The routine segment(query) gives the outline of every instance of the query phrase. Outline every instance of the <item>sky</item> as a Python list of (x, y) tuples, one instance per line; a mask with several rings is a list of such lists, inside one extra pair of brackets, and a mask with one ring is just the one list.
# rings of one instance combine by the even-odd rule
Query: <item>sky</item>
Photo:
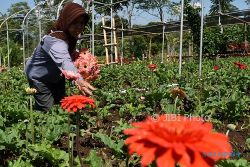
[[(132, 24), (141, 24), (143, 25), (148, 23), (149, 22), (157, 20), (158, 21), (159, 19), (146, 13), (137, 12), (137, 14), (133, 17), (132, 22)], [(0, 8), (0, 12), (2, 13), (6, 13), (7, 10), (11, 5), (12, 4), (19, 2), (23, 2), (24, 1), (28, 2), (28, 3), (32, 8), (34, 5), (34, 0), (0, 0), (1, 3)], [(235, 0), (233, 4), (236, 6), (241, 10), (246, 9), (250, 7), (250, 5), (246, 5), (245, 0)], [(208, 13), (209, 9), (211, 5), (210, 0), (204, 0), (204, 3), (205, 13)], [(80, 0), (74, 0), (77, 1), (82, 1)]]

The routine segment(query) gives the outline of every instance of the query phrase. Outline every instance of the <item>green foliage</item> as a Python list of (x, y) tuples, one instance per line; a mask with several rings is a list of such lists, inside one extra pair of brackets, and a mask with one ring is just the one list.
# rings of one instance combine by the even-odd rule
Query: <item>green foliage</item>
[(186, 16), (185, 16), (191, 29), (191, 31), (193, 38), (193, 42), (196, 49), (197, 54), (199, 50), (198, 51), (199, 46), (200, 36), (200, 24), (201, 26), (200, 22), (201, 18), (199, 12), (200, 12), (200, 8), (195, 9), (195, 7), (194, 9), (190, 3), (190, 0), (185, 0), (184, 3), (185, 1), (184, 5), (185, 3), (185, 8), (184, 12)]
[(244, 40), (244, 26), (242, 25), (233, 25), (231, 26), (226, 26), (224, 29), (223, 33), (224, 37), (227, 42), (235, 42), (237, 43), (244, 42), (245, 38)]
[(31, 163), (30, 164), (30, 160), (22, 160), (22, 157), (19, 157), (18, 160), (10, 161), (8, 165), (10, 167), (33, 167)]
[(68, 154), (64, 151), (54, 148), (49, 144), (47, 143), (42, 143), (40, 144), (30, 145), (29, 148), (28, 153), (30, 157), (33, 161), (46, 160), (52, 165), (54, 166), (67, 167), (68, 165), (69, 158)]
[(7, 149), (9, 150), (16, 151), (18, 152), (20, 148), (21, 149), (25, 144), (25, 140), (21, 140), (21, 135), (16, 127), (13, 127), (9, 128), (4, 130), (6, 131), (4, 131), (0, 129), (0, 140), (1, 138), (0, 145), (0, 151)]
[(171, 3), (170, 4), (170, 0), (153, 0), (155, 1), (149, 0), (136, 0), (135, 3), (138, 4), (138, 8), (146, 11), (147, 11), (149, 14), (152, 9), (152, 11), (157, 10), (158, 12), (158, 14), (151, 14), (154, 15), (160, 18), (160, 21), (164, 21), (164, 17), (163, 15), (165, 12), (166, 8), (169, 8)]
[[(186, 113), (184, 100), (179, 99), (175, 100), (171, 95), (172, 84), (177, 84), (184, 90), (188, 98), (194, 105), (190, 112), (195, 115), (208, 116), (214, 122), (238, 122), (244, 117), (248, 116), (250, 100), (249, 94), (250, 86), (249, 68), (245, 70), (239, 70), (232, 63), (240, 60), (249, 66), (249, 58), (234, 58), (214, 61), (204, 59), (202, 79), (198, 79), (197, 61), (193, 60), (184, 62), (182, 77), (178, 77), (178, 64), (173, 62), (166, 64), (160, 64), (156, 61), (152, 62), (157, 64), (157, 71), (153, 73), (147, 67), (150, 62), (141, 61), (122, 66), (114, 65), (102, 67), (101, 74), (98, 80), (92, 84), (99, 89), (94, 92), (97, 103), (97, 109), (90, 113), (84, 112), (81, 118), (81, 132), (84, 134), (81, 139), (81, 146), (92, 150), (84, 162), (94, 167), (109, 166), (138, 166), (139, 158), (135, 156), (128, 157), (126, 147), (124, 143), (125, 136), (122, 131), (132, 127), (131, 122), (145, 119), (147, 115), (153, 115), (165, 113)], [(17, 167), (42, 166), (67, 167), (69, 158), (65, 147), (66, 143), (61, 143), (68, 133), (67, 114), (57, 105), (48, 113), (32, 111), (28, 107), (30, 95), (26, 94), (24, 90), (28, 85), (27, 81), (22, 69), (15, 68), (0, 74), (0, 165)], [(226, 52), (228, 42), (235, 42), (239, 43), (244, 41), (244, 26), (224, 26), (224, 34), (220, 33), (219, 27), (205, 28), (204, 41), (204, 52), (211, 55)], [(134, 36), (124, 39), (124, 57), (130, 57), (133, 53), (138, 59), (149, 52), (150, 38), (152, 42), (151, 53), (155, 58), (161, 50), (162, 35), (152, 36)], [(192, 38), (197, 49), (199, 45), (200, 27), (200, 9), (195, 9), (189, 4), (190, 0), (185, 0), (185, 17), (189, 22)], [(22, 45), (22, 31), (10, 33), (10, 54), (11, 66), (19, 66), (22, 62), (22, 53), (20, 49)], [(157, 10), (157, 16), (163, 22), (165, 10), (173, 7), (169, 0), (161, 1), (147, 1), (137, 0), (137, 7), (151, 13), (153, 8)], [(31, 13), (29, 21), (29, 27), (24, 27), (28, 30), (26, 48), (29, 56), (37, 42), (37, 27), (30, 26), (37, 21), (37, 17)], [(166, 40), (170, 47), (170, 52), (177, 51), (179, 42), (179, 33), (166, 34)], [(218, 163), (218, 167), (231, 166), (244, 167), (249, 165), (245, 159), (237, 160), (223, 160)], [(7, 63), (6, 34), (4, 30), (1, 34), (1, 43), (0, 52), (3, 62)], [(115, 15), (116, 28), (128, 27), (130, 20)], [(15, 4), (8, 10), (10, 14), (23, 8), (30, 9), (25, 1)], [(105, 54), (102, 42), (95, 42), (96, 56), (104, 56)], [(8, 22), (10, 28), (20, 29), (21, 19), (15, 18)], [(232, 10), (231, 0), (222, 0), (222, 11)], [(128, 4), (133, 5), (130, 1), (116, 4), (113, 9), (117, 11), (123, 8), (129, 8)], [(191, 38), (190, 34), (184, 33), (184, 48), (188, 48), (188, 43)], [(50, 28), (51, 22), (43, 23), (44, 33)], [(95, 33), (102, 33), (101, 23), (97, 23)], [(89, 47), (89, 42), (84, 40), (79, 47)], [(35, 144), (31, 144), (32, 134), (32, 128), (35, 132)], [(47, 17), (55, 14), (53, 10), (43, 14)], [(97, 13), (110, 13), (110, 8), (104, 11), (98, 10)], [(93, 142), (94, 138), (101, 141), (101, 147), (97, 146), (98, 142)], [(212, 70), (214, 65), (219, 65), (220, 69), (216, 71)], [(90, 33), (91, 27), (90, 22), (85, 33)], [(214, 0), (214, 5), (218, 10), (218, 2)], [(76, 149), (73, 141), (71, 142), (72, 149)], [(121, 52), (121, 42), (119, 38), (119, 49)], [(35, 124), (31, 123), (31, 113)], [(59, 4), (60, 0), (55, 0), (55, 4)], [(75, 127), (73, 118), (71, 127)], [(110, 3), (110, 1), (101, 0), (105, 3)], [(249, 138), (246, 142), (249, 148)], [(111, 25), (109, 20), (106, 25)], [(35, 0), (36, 4), (41, 0)], [(147, 25), (157, 24), (153, 22)], [(74, 134), (70, 133), (73, 139)], [(90, 139), (85, 136), (90, 135)], [(107, 153), (103, 150), (111, 151)]]
[(227, 49), (228, 44), (231, 42), (237, 43), (239, 44), (243, 42), (244, 42), (244, 26), (240, 25), (235, 25), (231, 26), (228, 26), (224, 27), (224, 30), (222, 34), (220, 31), (220, 27), (206, 27), (204, 30), (204, 36), (203, 40), (204, 44), (204, 53), (206, 53), (210, 55), (221, 53), (225, 53)]
[(218, 163), (219, 164), (215, 166), (219, 167), (249, 167), (250, 165), (250, 163), (245, 159), (240, 159), (236, 160), (224, 160)]
[(123, 121), (125, 120), (122, 119), (118, 121), (117, 122), (118, 125), (115, 127), (114, 132), (118, 133), (116, 134), (121, 134), (123, 130), (128, 129), (132, 127), (131, 125)]
[(226, 43), (224, 37), (223, 39), (223, 34), (220, 33), (220, 31), (219, 27), (215, 27), (217, 28), (205, 28), (204, 31), (204, 36), (203, 40), (204, 44), (204, 53), (207, 53), (211, 55), (214, 54), (218, 54), (216, 53), (222, 52), (226, 50)]
[(119, 155), (123, 154), (122, 148), (124, 144), (124, 141), (122, 140), (115, 141), (111, 139), (112, 138), (107, 135), (99, 132), (93, 135), (98, 138), (107, 146), (112, 149), (115, 153)]
[(98, 156), (97, 155), (95, 150), (91, 150), (88, 156), (88, 157), (85, 158), (85, 161), (89, 163), (88, 164), (92, 167), (102, 167), (104, 163), (103, 162), (102, 158), (101, 158)]
[(148, 41), (146, 37), (144, 36), (133, 36), (132, 41), (132, 46), (130, 47), (132, 54), (133, 52), (136, 58), (140, 58), (140, 59), (142, 58), (142, 54), (143, 54), (146, 49), (147, 51), (148, 45)]
[[(23, 61), (22, 52), (20, 49), (21, 46), (13, 41), (11, 40), (9, 44), (10, 48), (10, 56), (9, 54), (10, 60), (10, 65), (11, 67), (15, 66), (19, 66)], [(7, 65), (8, 58), (7, 45), (2, 45), (4, 46), (0, 47), (0, 53), (2, 57), (2, 61), (3, 63), (5, 62), (6, 67)]]
[[(113, 3), (116, 3), (114, 6), (113, 7), (113, 11), (116, 12), (123, 9), (127, 4), (128, 6), (128, 1), (121, 2), (119, 0), (113, 0)], [(96, 13), (102, 14), (106, 14), (106, 15), (110, 14), (110, 8), (100, 8), (96, 10), (98, 12)], [(106, 4), (108, 4), (111, 2), (108, 0), (102, 0), (98, 1), (98, 2)], [(118, 3), (116, 2), (120, 2), (120, 3)]]
[(121, 107), (119, 111), (119, 114), (122, 116), (128, 114), (130, 114), (134, 116), (139, 115), (141, 113), (146, 112), (144, 111), (146, 107), (146, 106), (142, 104), (140, 104), (137, 106), (133, 106), (133, 104), (129, 103), (130, 104), (126, 104)]
[(221, 6), (221, 11), (224, 13), (226, 13), (234, 11), (238, 9), (238, 8), (231, 3), (234, 2), (234, 0), (211, 0), (211, 2), (212, 4), (210, 9), (209, 12), (212, 16), (213, 15), (217, 14), (219, 11), (219, 2)]
[(12, 4), (10, 8), (8, 10), (9, 15), (11, 15), (15, 13), (20, 11), (21, 10), (25, 10), (25, 9), (28, 11), (24, 11), (18, 14), (25, 14), (29, 11), (27, 10), (30, 10), (30, 7), (29, 7), (27, 2), (19, 2), (17, 3)]
[(41, 114), (39, 114), (35, 115), (35, 122), (39, 125), (37, 128), (37, 133), (38, 131), (37, 138), (38, 136), (40, 140), (47, 140), (45, 141), (51, 144), (56, 141), (61, 137), (61, 135), (67, 132), (67, 120), (66, 113), (56, 113), (56, 112), (52, 110), (52, 113), (47, 115)]
[[(157, 64), (157, 72), (151, 72), (147, 66), (150, 62), (145, 62), (141, 61), (122, 66), (115, 65), (102, 67), (101, 76), (92, 84), (99, 89), (94, 92), (97, 103), (97, 109), (90, 113), (85, 111), (81, 119), (81, 129), (84, 134), (81, 146), (89, 148), (89, 144), (92, 144), (91, 149), (96, 151), (91, 152), (85, 162), (93, 166), (99, 166), (105, 164), (104, 166), (111, 166), (115, 164), (135, 166), (139, 163), (139, 158), (134, 156), (128, 158), (126, 152), (126, 148), (124, 144), (125, 135), (121, 132), (125, 129), (131, 128), (131, 122), (145, 119), (149, 115), (154, 115), (168, 113), (177, 113), (186, 114), (184, 106), (184, 101), (179, 98), (175, 104), (175, 100), (171, 95), (171, 90), (174, 84), (179, 84), (186, 94), (188, 99), (194, 104), (190, 111), (193, 115), (208, 116), (214, 122), (225, 122), (236, 123), (248, 114), (250, 101), (249, 93), (250, 87), (249, 69), (243, 70), (238, 69), (234, 64), (235, 61), (243, 62), (249, 66), (249, 58), (231, 58), (212, 61), (204, 58), (203, 65), (202, 79), (198, 78), (197, 60), (187, 61), (183, 65), (183, 70), (182, 77), (178, 77), (178, 64), (173, 62), (166, 64), (161, 64), (156, 61), (152, 62)], [(12, 165), (21, 166), (34, 166), (38, 165), (68, 166), (68, 155), (60, 145), (60, 139), (64, 139), (67, 134), (68, 129), (67, 122), (67, 113), (58, 106), (55, 106), (49, 113), (33, 112), (34, 123), (32, 126), (30, 117), (31, 113), (28, 107), (28, 103), (30, 96), (26, 94), (24, 90), (28, 85), (22, 70), (17, 68), (13, 68), (10, 70), (0, 74), (0, 154), (3, 155), (11, 151), (16, 159), (4, 159), (3, 161)], [(31, 145), (31, 131), (33, 127), (35, 131), (36, 144)], [(231, 161), (222, 161), (217, 165), (226, 164), (231, 164)], [(218, 65), (220, 69), (216, 71), (212, 70), (214, 65)], [(102, 142), (101, 147), (98, 146), (94, 139)], [(85, 132), (91, 138), (85, 138)], [(72, 123), (71, 127), (75, 127), (73, 118)], [(108, 151), (108, 153), (102, 151), (104, 150)], [(241, 163), (244, 165), (244, 159)]]

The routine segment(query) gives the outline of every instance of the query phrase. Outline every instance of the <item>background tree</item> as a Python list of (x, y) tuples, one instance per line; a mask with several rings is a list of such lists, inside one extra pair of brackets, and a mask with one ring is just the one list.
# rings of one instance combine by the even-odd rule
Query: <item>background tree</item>
[[(30, 9), (27, 2), (17, 2), (19, 3), (12, 4), (8, 10), (7, 11), (8, 15), (7, 13), (8, 16), (15, 14), (16, 12), (17, 14), (12, 17), (13, 18), (8, 19), (8, 25), (9, 29), (16, 29), (15, 31), (10, 31), (10, 39), (14, 40), (14, 42), (16, 42), (20, 44), (22, 43), (22, 34), (21, 27), (23, 19), (26, 14)], [(18, 32), (17, 29), (21, 29)]]
[(211, 0), (212, 5), (211, 6), (209, 12), (210, 15), (214, 15), (218, 13), (219, 11), (219, 3), (221, 6), (221, 12), (225, 13), (230, 12), (237, 10), (239, 9), (231, 3), (235, 1), (233, 0)]
[(197, 52), (199, 51), (200, 37), (200, 26), (201, 18), (200, 13), (201, 9), (199, 8), (195, 8), (190, 4), (191, 0), (185, 0), (184, 3), (184, 10), (185, 18), (188, 22), (188, 24), (190, 28), (195, 50)]
[(128, 24), (128, 28), (131, 29), (132, 29), (132, 18), (135, 7), (135, 3), (134, 0), (129, 0), (127, 5), (126, 6), (127, 16)]
[[(8, 10), (7, 11), (8, 14), (10, 15), (20, 11), (21, 10), (25, 10), (25, 9), (29, 10), (30, 8), (27, 2), (17, 2), (19, 3), (12, 4)], [(19, 14), (23, 14), (23, 15), (27, 13), (27, 11), (22, 11), (24, 12), (20, 12)]]
[[(171, 1), (169, 0), (135, 0), (135, 1), (138, 5), (137, 9), (141, 9), (150, 14), (160, 19), (161, 22), (165, 21), (164, 20), (164, 14), (169, 12), (166, 11), (170, 11), (167, 9), (170, 9), (171, 5)], [(157, 14), (155, 14), (155, 9), (157, 12)]]
[[(12, 4), (5, 14), (5, 18), (6, 17), (13, 15), (13, 17), (9, 18), (7, 22), (8, 23), (9, 43), (9, 47), (10, 64), (11, 66), (20, 64), (21, 63), (20, 59), (22, 59), (21, 54), (21, 50), (20, 50), (22, 42), (22, 26), (21, 28), (22, 21), (24, 17), (30, 8), (27, 2), (17, 2), (19, 3)], [(5, 24), (4, 24), (1, 29), (1, 34), (0, 49), (1, 53), (0, 53), (3, 59), (2, 62), (7, 62), (8, 53), (7, 50), (7, 46), (6, 41), (7, 41)]]
[[(106, 5), (95, 4), (96, 8), (97, 8), (96, 11), (98, 14), (103, 15), (103, 14), (106, 15), (110, 15), (111, 11), (111, 7), (107, 4), (109, 4), (112, 2), (109, 0), (98, 0), (98, 2), (100, 2)], [(128, 1), (123, 2), (119, 3), (116, 3), (120, 1), (121, 0), (113, 0), (113, 12), (116, 13), (119, 11), (123, 10), (123, 9), (127, 4), (128, 6)], [(90, 5), (92, 5), (91, 3)]]
[[(53, 5), (51, 6), (56, 6), (63, 0), (46, 0), (46, 4), (44, 5), (48, 6)], [(42, 1), (45, 1), (43, 0), (34, 0), (34, 3), (37, 4)]]

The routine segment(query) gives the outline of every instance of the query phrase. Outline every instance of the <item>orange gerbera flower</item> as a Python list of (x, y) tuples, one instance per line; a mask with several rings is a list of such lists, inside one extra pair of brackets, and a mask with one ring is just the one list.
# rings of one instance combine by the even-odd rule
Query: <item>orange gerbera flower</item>
[(144, 122), (137, 122), (132, 124), (135, 128), (124, 130), (124, 134), (131, 136), (125, 140), (125, 144), (129, 145), (129, 154), (136, 153), (142, 157), (141, 162), (142, 166), (148, 166), (155, 160), (158, 167), (175, 167), (177, 162), (180, 166), (191, 167), (214, 167), (215, 161), (228, 158), (232, 150), (226, 135), (213, 132), (211, 123), (204, 122), (202, 118), (198, 117), (194, 118), (189, 118), (178, 115), (169, 114), (159, 116), (156, 118), (148, 117)]
[(73, 96), (65, 97), (65, 98), (61, 100), (61, 107), (69, 112), (72, 110), (73, 112), (77, 112), (80, 109), (82, 109), (86, 107), (86, 105), (90, 105), (92, 107), (90, 108), (95, 108), (95, 101), (92, 99), (88, 97), (81, 95), (71, 95)]

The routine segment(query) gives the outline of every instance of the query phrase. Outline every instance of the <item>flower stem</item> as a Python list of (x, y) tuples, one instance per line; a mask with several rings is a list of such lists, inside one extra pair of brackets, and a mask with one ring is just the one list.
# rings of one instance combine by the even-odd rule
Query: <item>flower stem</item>
[(176, 96), (174, 106), (174, 114), (176, 114), (177, 106), (178, 96)]
[(30, 96), (30, 110), (31, 124), (31, 130), (32, 140), (32, 144), (35, 144), (35, 137), (34, 122), (33, 114), (32, 101), (32, 96)]
[(70, 116), (68, 113), (68, 140), (67, 138), (68, 142), (67, 140), (68, 144), (68, 148), (69, 160), (69, 167), (72, 167), (73, 166), (72, 161), (71, 153), (70, 144), (71, 146), (70, 141), (70, 137), (71, 139), (70, 134)]
[(26, 131), (25, 134), (26, 144), (25, 145), (27, 150), (29, 141), (28, 138), (28, 125), (26, 123), (25, 127)]
[(73, 167), (74, 152), (74, 135), (72, 135), (71, 138), (72, 139), (71, 144), (71, 163)]
[(80, 124), (79, 126), (80, 120), (79, 122), (80, 118), (80, 113), (79, 112), (80, 111), (76, 112), (76, 145), (77, 155), (78, 155), (81, 167), (84, 167), (83, 162), (81, 156), (80, 149), (79, 151), (80, 145), (79, 141), (80, 135), (80, 127), (79, 129)]
[(151, 71), (151, 86), (150, 84), (151, 90), (154, 90), (154, 79), (153, 74), (154, 76), (153, 71)]

